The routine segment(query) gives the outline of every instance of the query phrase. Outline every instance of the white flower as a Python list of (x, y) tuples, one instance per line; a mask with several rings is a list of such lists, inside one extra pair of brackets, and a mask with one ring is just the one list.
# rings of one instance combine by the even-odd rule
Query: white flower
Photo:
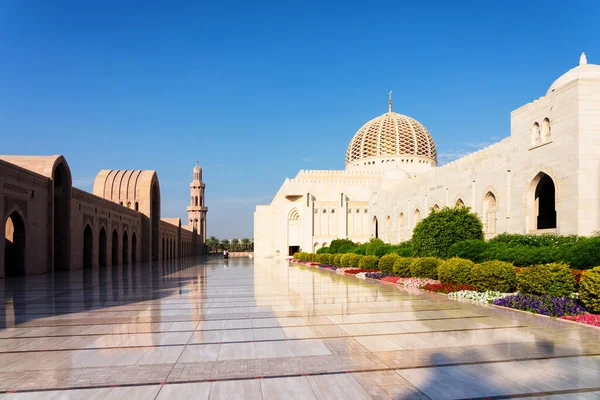
[(462, 291), (454, 292), (448, 294), (449, 298), (453, 298), (457, 299), (459, 298), (473, 300), (480, 302), (489, 303), (493, 301), (498, 298), (501, 298), (506, 296), (516, 294), (514, 293), (503, 293), (496, 291), (492, 291), (480, 292), (464, 290)]

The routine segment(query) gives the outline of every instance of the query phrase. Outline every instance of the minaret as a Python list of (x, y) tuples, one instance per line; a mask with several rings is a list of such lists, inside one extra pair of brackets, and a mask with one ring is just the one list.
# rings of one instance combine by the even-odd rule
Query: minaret
[(202, 180), (202, 170), (197, 161), (197, 163), (193, 170), (193, 180), (190, 184), (190, 205), (187, 209), (188, 213), (188, 222), (192, 227), (194, 231), (198, 234), (199, 242), (203, 251), (206, 239), (206, 214), (208, 210), (205, 204), (205, 200), (204, 196), (205, 192), (205, 185)]

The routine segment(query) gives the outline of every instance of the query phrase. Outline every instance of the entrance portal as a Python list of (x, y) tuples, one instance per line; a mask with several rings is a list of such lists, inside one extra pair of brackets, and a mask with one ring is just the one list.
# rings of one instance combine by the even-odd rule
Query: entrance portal
[(126, 230), (123, 234), (123, 239), (122, 258), (122, 262), (123, 264), (127, 264), (129, 263), (128, 256), (128, 236)]
[(289, 256), (293, 256), (294, 254), (295, 253), (300, 251), (300, 246), (289, 246)]
[(555, 186), (553, 180), (548, 175), (544, 174), (537, 185), (535, 193), (535, 200), (537, 204), (538, 213), (537, 216), (537, 229), (556, 229), (555, 191)]
[(8, 277), (25, 275), (25, 248), (26, 244), (25, 231), (25, 224), (22, 218), (18, 212), (14, 211), (8, 218), (5, 225), (5, 275)]

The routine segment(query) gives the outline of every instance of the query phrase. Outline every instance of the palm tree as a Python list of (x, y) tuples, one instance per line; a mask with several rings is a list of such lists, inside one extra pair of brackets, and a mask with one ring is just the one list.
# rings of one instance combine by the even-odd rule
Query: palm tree
[(219, 240), (214, 236), (210, 236), (206, 241), (206, 244), (209, 249), (214, 252), (217, 251), (218, 251), (219, 244)]
[(240, 250), (240, 243), (238, 239), (235, 238), (231, 240), (231, 250), (235, 252)]
[(247, 238), (243, 238), (241, 241), (242, 246), (242, 250), (245, 251), (249, 251), (250, 249), (251, 240)]
[(229, 250), (230, 246), (230, 243), (228, 239), (222, 239), (220, 243), (220, 247), (224, 250)]

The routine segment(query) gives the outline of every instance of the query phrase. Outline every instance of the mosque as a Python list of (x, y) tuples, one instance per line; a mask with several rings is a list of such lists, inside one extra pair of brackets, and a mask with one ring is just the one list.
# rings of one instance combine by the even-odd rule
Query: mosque
[(161, 218), (161, 197), (159, 180), (155, 170), (103, 170), (95, 177), (92, 194), (73, 187), (70, 168), (64, 156), (0, 156), (0, 215), (5, 228), (0, 230), (0, 277), (26, 275), (84, 268), (96, 269), (131, 263), (155, 261), (170, 262), (175, 259), (203, 254), (205, 250), (207, 208), (204, 201), (205, 185), (202, 180), (202, 170), (198, 164), (193, 168), (193, 179), (190, 185), (190, 205), (187, 209), (188, 221), (184, 226), (179, 218)]
[(348, 238), (358, 243), (378, 237), (391, 244), (410, 240), (414, 226), (429, 213), (446, 206), (468, 206), (481, 217), (487, 239), (503, 232), (537, 234), (547, 233), (589, 235), (600, 231), (600, 65), (589, 64), (583, 52), (578, 65), (555, 80), (544, 96), (512, 111), (510, 136), (488, 147), (442, 166), (438, 166), (435, 142), (427, 129), (413, 118), (393, 112), (390, 98), (388, 112), (369, 121), (356, 132), (347, 149), (344, 170), (301, 170), (294, 179), (286, 179), (270, 205), (257, 206), (254, 216), (255, 255), (259, 256), (290, 255), (297, 251), (315, 251), (337, 238)]

